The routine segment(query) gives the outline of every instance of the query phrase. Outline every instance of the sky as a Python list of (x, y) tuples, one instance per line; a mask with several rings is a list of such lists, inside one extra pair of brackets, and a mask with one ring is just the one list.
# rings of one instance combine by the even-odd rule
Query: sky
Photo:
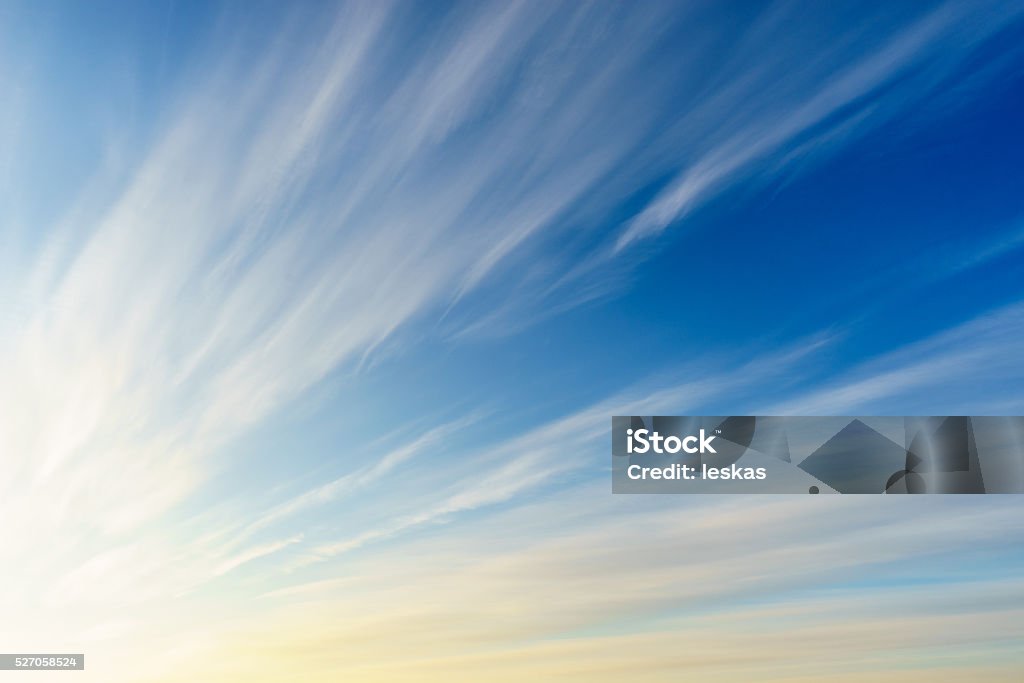
[(1018, 2), (302, 2), (11, 2), (0, 7), (0, 651), (86, 653), (85, 673), (32, 674), (33, 680), (142, 681), (680, 681), (1017, 682), (1024, 667), (1024, 512), (1019, 497), (612, 496), (607, 452), (611, 414), (1018, 415), (1024, 412), (1024, 7)]

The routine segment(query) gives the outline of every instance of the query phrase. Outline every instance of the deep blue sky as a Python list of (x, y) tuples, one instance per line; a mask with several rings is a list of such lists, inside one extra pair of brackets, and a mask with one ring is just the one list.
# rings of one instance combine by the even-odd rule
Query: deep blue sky
[[(562, 406), (587, 402), (676, 366), (736, 351), (741, 357), (827, 331), (842, 335), (830, 352), (813, 365), (813, 383), (822, 382), (863, 361), (957, 325), (990, 310), (1019, 301), (1023, 292), (1024, 173), (1020, 168), (1024, 139), (1024, 61), (1019, 46), (1023, 30), (1019, 22), (1003, 31), (947, 75), (935, 92), (807, 169), (798, 167), (766, 180), (755, 175), (736, 183), (687, 219), (679, 234), (670, 234), (632, 268), (614, 293), (569, 311), (541, 319), (525, 332), (454, 343), (427, 337), (412, 351), (375, 369), (379, 379), (345, 377), (341, 401), (355, 395), (370, 397), (355, 410), (361, 419), (384, 412), (403, 414), (460, 409), (483, 402), (495, 410), (559, 412)], [(658, 179), (610, 210), (599, 222), (614, 229), (667, 180)], [(976, 394), (939, 395), (933, 405), (953, 413), (982, 405), (991, 387), (981, 386)], [(717, 404), (720, 412), (740, 412), (755, 405), (747, 396)], [(980, 264), (966, 267), (979, 254), (1004, 248)], [(1006, 384), (1007, 395), (1019, 397), (1015, 387)], [(984, 87), (970, 85), (984, 74)]]

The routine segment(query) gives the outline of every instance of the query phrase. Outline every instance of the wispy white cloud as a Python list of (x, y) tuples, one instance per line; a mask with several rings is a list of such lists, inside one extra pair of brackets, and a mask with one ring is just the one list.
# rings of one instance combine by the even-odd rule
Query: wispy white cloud
[[(372, 542), (385, 540), (428, 525), (450, 521), (452, 517), (499, 505), (573, 476), (591, 478), (604, 473), (603, 447), (612, 414), (686, 414), (727, 396), (748, 394), (775, 383), (785, 383), (801, 372), (800, 365), (829, 346), (831, 338), (823, 336), (801, 341), (791, 347), (736, 363), (733, 358), (706, 359), (677, 373), (688, 379), (676, 385), (652, 379), (580, 410), (555, 419), (502, 442), (477, 444), (469, 453), (449, 448), (444, 454), (449, 462), (437, 473), (415, 472), (415, 495), (400, 501), (394, 500), (382, 511), (384, 519), (368, 518), (360, 524), (360, 531), (351, 537), (318, 543), (289, 566), (290, 571), (355, 551)], [(316, 494), (316, 489), (284, 505), (285, 509)], [(401, 484), (389, 479), (389, 488)]]
[[(265, 595), (265, 608), (281, 610), (274, 632), (242, 627), (227, 639), (238, 643), (277, 639), (283, 630), (303, 634), (285, 648), (295, 658), (313, 632), (321, 645), (305, 652), (311, 656), (330, 643), (359, 643), (358, 650), (336, 664), (335, 675), (373, 665), (381, 676), (415, 670), (418, 676), (472, 677), (484, 670), (525, 669), (540, 656), (545, 675), (598, 658), (600, 665), (586, 669), (590, 678), (616, 680), (626, 667), (642, 680), (662, 680), (681, 665), (729, 680), (748, 680), (751, 661), (766, 672), (763, 680), (785, 680), (796, 671), (883, 673), (900, 660), (910, 672), (926, 669), (931, 658), (921, 652), (939, 643), (975, 667), (979, 643), (991, 643), (1005, 660), (991, 662), (997, 671), (1010, 671), (1018, 662), (1011, 643), (1019, 639), (1020, 582), (1013, 573), (988, 564), (982, 581), (965, 575), (958, 556), (1007, 552), (1007, 542), (1024, 532), (1012, 500), (999, 503), (894, 500), (868, 507), (841, 498), (823, 508), (804, 499), (721, 500), (699, 505), (677, 496), (603, 496), (601, 482), (561, 490), (491, 516), (461, 522), (456, 528), (354, 560), (334, 577)], [(678, 660), (655, 654), (670, 641), (700, 644), (680, 649)], [(888, 578), (867, 592), (853, 587), (878, 577)], [(598, 654), (610, 648), (620, 653), (615, 667)], [(218, 642), (209, 655), (234, 648)], [(542, 533), (557, 519), (558, 535)], [(413, 565), (402, 560), (412, 555), (422, 559)]]
[(243, 552), (227, 559), (217, 566), (214, 571), (214, 576), (221, 576), (251, 561), (266, 557), (292, 545), (301, 541), (303, 537), (301, 533), (290, 538), (250, 548)]
[[(665, 376), (606, 399), (502, 443), (491, 444), (467, 461), (464, 457), (453, 458), (464, 465), (447, 467), (444, 478), (458, 483), (438, 487), (422, 479), (421, 488), (432, 493), (408, 499), (406, 506), (389, 506), (386, 519), (377, 525), (369, 518), (359, 533), (341, 540), (311, 545), (311, 553), (290, 564), (290, 571), (345, 554), (429, 524), (452, 521), (453, 516), (486, 508), (540, 489), (554, 481), (566, 481), (582, 467), (590, 467), (590, 475), (597, 477), (611, 414), (691, 414), (703, 412), (726, 396), (732, 406), (748, 406), (750, 414), (946, 414), (991, 414), (993, 407), (1015, 397), (1016, 378), (1024, 376), (1019, 350), (1024, 307), (1019, 304), (996, 311), (868, 361), (833, 380), (821, 378), (821, 356), (841, 341), (836, 335), (813, 338), (742, 364), (721, 357), (717, 370), (708, 359), (684, 371), (689, 381), (674, 385)], [(774, 405), (761, 405), (765, 393), (791, 397)], [(944, 392), (939, 405), (935, 399), (937, 387), (956, 393), (955, 402)]]
[(1024, 304), (1019, 303), (995, 311), (867, 362), (805, 393), (773, 405), (763, 406), (757, 414), (976, 414), (1015, 413), (1014, 402), (1020, 399), (1016, 388), (1024, 378), (1024, 367), (1020, 339), (1024, 337)]
[[(11, 512), (28, 509), (43, 489), (52, 503), (25, 532), (26, 542), (42, 530), (85, 528), (102, 534), (129, 532), (184, 499), (204, 478), (202, 458), (342, 365), (353, 363), (412, 320), (469, 288), (483, 275), (480, 252), (510, 228), (542, 223), (581, 192), (600, 169), (588, 159), (565, 161), (542, 148), (519, 145), (520, 135), (557, 136), (556, 128), (540, 130), (548, 109), (508, 111), (485, 129), (490, 136), (509, 133), (493, 147), (459, 150), (450, 138), (483, 115), (528, 46), (544, 37), (565, 40), (592, 20), (584, 9), (568, 11), (565, 36), (545, 12), (517, 4), (455, 18), (445, 42), (398, 54), (380, 30), (402, 26), (394, 8), (376, 4), (344, 6), (324, 27), (290, 27), (253, 61), (229, 50), (196, 79), (131, 177), (95, 192), (113, 199), (103, 209), (74, 213), (49, 233), (25, 279), (5, 284), (4, 300), (29, 301), (28, 315), (5, 319), (0, 438), (4, 451), (20, 454), (13, 467), (20, 492), (4, 497)], [(584, 97), (559, 114), (566, 127), (602, 94), (599, 70), (582, 81)], [(393, 89), (387, 77), (409, 68)], [(551, 182), (562, 170), (567, 183)]]
[[(820, 82), (813, 74), (818, 66), (804, 54), (792, 54), (789, 73), (766, 72), (764, 82), (750, 83), (750, 92), (736, 91), (734, 100), (720, 103), (724, 121), (746, 121), (735, 126), (725, 125), (712, 136), (712, 145), (697, 154), (696, 160), (685, 165), (675, 178), (626, 225), (614, 245), (617, 252), (644, 238), (656, 236), (704, 202), (750, 174), (757, 165), (776, 174), (794, 160), (803, 159), (813, 150), (819, 158), (827, 148), (836, 149), (856, 132), (863, 133), (881, 121), (918, 103), (982, 42), (1019, 14), (1018, 10), (1003, 4), (994, 11), (987, 5), (980, 16), (968, 16), (970, 6), (948, 2), (887, 39), (884, 44), (841, 69), (836, 76)], [(927, 68), (906, 83), (872, 99), (872, 95), (927, 61)], [(766, 49), (770, 35), (754, 32), (754, 37), (767, 43), (750, 49)], [(750, 97), (755, 88), (761, 88), (760, 97)], [(793, 97), (792, 84), (802, 82)]]

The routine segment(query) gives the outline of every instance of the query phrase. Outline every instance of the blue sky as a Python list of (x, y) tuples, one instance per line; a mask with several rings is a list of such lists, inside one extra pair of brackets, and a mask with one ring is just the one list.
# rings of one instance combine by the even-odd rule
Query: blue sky
[[(906, 623), (928, 634), (897, 653), (891, 680), (926, 680), (935, 642), (945, 644), (968, 680), (1009, 680), (1019, 660), (1021, 513), (1016, 499), (901, 503), (611, 498), (606, 462), (610, 414), (1021, 414), (1024, 403), (1024, 174), (1024, 13), (1017, 2), (887, 3), (293, 3), (10, 3), (0, 10), (0, 354), (0, 452), (7, 461), (0, 512), (19, 523), (0, 560), (19, 567), (0, 596), (26, 623), (0, 636), (34, 650), (58, 613), (64, 615), (58, 645), (97, 653), (96, 680), (140, 680), (112, 654), (127, 640), (164, 658), (165, 680), (187, 680), (213, 656), (290, 623), (309, 640), (280, 643), (281, 657), (313, 677), (361, 673), (367, 681), (494, 676), (494, 669), (562, 680), (613, 641), (660, 653), (663, 640), (803, 614), (824, 633), (823, 653), (851, 638), (858, 643), (835, 671), (824, 654), (808, 672), (855, 678), (889, 660), (860, 632), (891, 600)], [(687, 538), (706, 551), (707, 569), (684, 562), (680, 574), (702, 585), (721, 573), (723, 594), (674, 589), (672, 552)], [(379, 631), (388, 642), (327, 666), (312, 646)], [(743, 680), (744, 669), (710, 644), (721, 680)], [(792, 680), (786, 648), (763, 672), (763, 680)], [(596, 601), (628, 569), (643, 587)], [(670, 658), (643, 675), (668, 681), (684, 661)], [(762, 580), (737, 569), (747, 551), (766, 572)], [(419, 623), (438, 625), (437, 643), (420, 640)], [(272, 681), (276, 659), (249, 663)], [(835, 616), (859, 603), (864, 623)], [(753, 533), (749, 519), (775, 520), (775, 527)], [(745, 540), (736, 548), (715, 542), (717, 533)], [(697, 520), (659, 527), (667, 516)]]

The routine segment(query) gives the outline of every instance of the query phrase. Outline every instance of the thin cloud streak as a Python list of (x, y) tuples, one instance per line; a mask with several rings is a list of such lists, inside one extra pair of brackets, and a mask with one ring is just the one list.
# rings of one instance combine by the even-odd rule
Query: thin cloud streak
[[(985, 23), (966, 24), (965, 6), (947, 3), (891, 38), (884, 46), (831, 78), (805, 99), (771, 107), (775, 117), (757, 121), (736, 130), (725, 129), (719, 144), (702, 153), (697, 160), (689, 164), (646, 206), (627, 224), (615, 243), (614, 252), (620, 252), (639, 240), (656, 236), (704, 202), (750, 173), (755, 163), (774, 158), (772, 173), (778, 173), (786, 167), (786, 161), (806, 156), (804, 137), (822, 125), (825, 129), (814, 133), (819, 145), (835, 147), (849, 142), (852, 130), (841, 130), (851, 119), (862, 134), (881, 121), (869, 114), (883, 105), (895, 113), (920, 100), (977, 46), (1018, 15), (1020, 11), (999, 4), (998, 17), (983, 13)], [(938, 51), (942, 52), (941, 71), (920, 80), (916, 89), (904, 86), (889, 94), (883, 94), (881, 104), (863, 100), (874, 92), (904, 75), (912, 68)], [(755, 99), (745, 104), (753, 111), (762, 103)], [(843, 132), (838, 137), (830, 136), (829, 129)], [(739, 96), (735, 106), (743, 108)]]
[[(1024, 303), (1016, 303), (867, 362), (822, 386), (780, 403), (762, 407), (756, 414), (884, 414), (894, 412), (901, 414), (990, 414), (989, 407), (1002, 401), (1019, 398), (1015, 389), (1024, 379), (1024, 358), (1021, 354), (1021, 340), (1024, 336)], [(935, 390), (940, 388), (949, 393), (937, 398)]]

